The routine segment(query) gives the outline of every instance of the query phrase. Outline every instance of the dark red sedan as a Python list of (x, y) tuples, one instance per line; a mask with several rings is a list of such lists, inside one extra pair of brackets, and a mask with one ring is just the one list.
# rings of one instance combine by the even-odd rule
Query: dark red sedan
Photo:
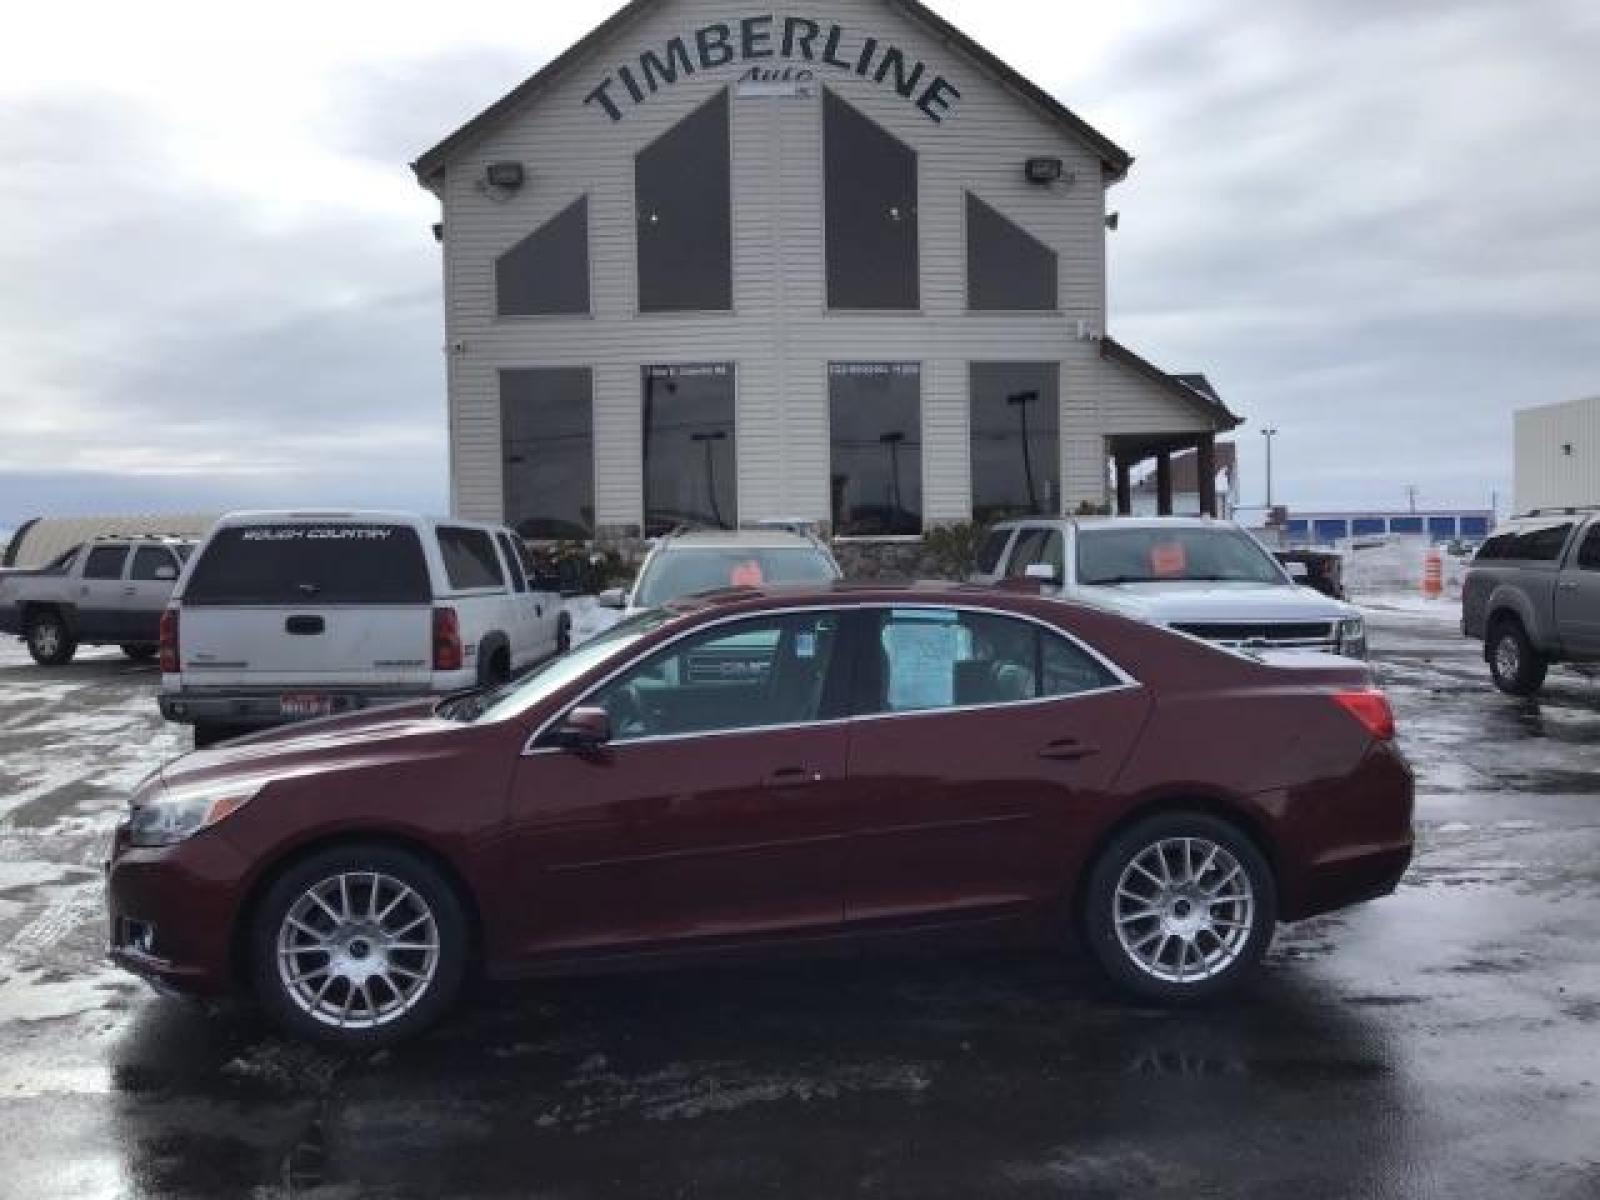
[(376, 1045), (416, 1032), (447, 1010), (469, 968), (497, 977), (744, 953), (780, 946), (855, 947), (935, 934), (1059, 945), (1078, 934), (1113, 981), (1140, 997), (1174, 1002), (1211, 996), (1251, 972), (1280, 920), (1295, 920), (1391, 892), (1411, 858), (1412, 775), (1393, 745), (1392, 715), (1360, 663), (1334, 658), (1259, 659), (1059, 600), (960, 586), (838, 587), (718, 593), (632, 618), (511, 686), (271, 732), (183, 758), (142, 783), (115, 841), (108, 874), (112, 955), (122, 965), (170, 989), (212, 994), (244, 986), (290, 1031), (349, 1045)]

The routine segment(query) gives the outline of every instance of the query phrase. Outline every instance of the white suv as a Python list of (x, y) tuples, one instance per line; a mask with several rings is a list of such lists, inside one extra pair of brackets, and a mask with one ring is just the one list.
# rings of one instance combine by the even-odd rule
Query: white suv
[(224, 517), (193, 556), (172, 594), (160, 629), (161, 711), (168, 720), (194, 725), (197, 746), (240, 732), (428, 694), (444, 694), (503, 681), (570, 644), (570, 624), (557, 587), (532, 575), (523, 542), (505, 527), (387, 512), (239, 513)]
[(970, 579), (981, 584), (1031, 579), (1062, 599), (1100, 606), (1137, 620), (1165, 626), (1214, 642), (1252, 650), (1308, 650), (1366, 658), (1367, 642), (1363, 619), (1357, 608), (1297, 584), (1282, 565), (1240, 525), (1208, 518), (1158, 517), (1154, 518), (1032, 518), (1001, 522), (994, 527), (979, 550)]
[(598, 601), (603, 607), (621, 609), (628, 615), (662, 606), (686, 595), (731, 587), (792, 583), (821, 583), (842, 578), (842, 573), (831, 552), (819, 538), (807, 532), (797, 532), (786, 523), (784, 528), (725, 531), (712, 530), (677, 532), (658, 539), (643, 562), (631, 589), (615, 588), (601, 594)]

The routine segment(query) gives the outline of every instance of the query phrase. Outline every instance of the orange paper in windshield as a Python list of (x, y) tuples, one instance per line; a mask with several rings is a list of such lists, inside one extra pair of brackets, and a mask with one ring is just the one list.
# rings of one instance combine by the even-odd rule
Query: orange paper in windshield
[(1150, 551), (1150, 561), (1152, 574), (1158, 578), (1180, 577), (1184, 575), (1187, 567), (1186, 553), (1183, 545), (1177, 542), (1153, 544)]
[(764, 582), (764, 574), (760, 564), (754, 560), (745, 560), (732, 568), (729, 579), (730, 585), (736, 587), (761, 587)]

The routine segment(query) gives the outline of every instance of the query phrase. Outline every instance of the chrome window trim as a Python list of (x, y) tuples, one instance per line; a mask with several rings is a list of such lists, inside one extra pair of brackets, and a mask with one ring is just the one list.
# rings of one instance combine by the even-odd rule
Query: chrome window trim
[(1109, 658), (1073, 634), (1030, 614), (976, 604), (926, 601), (891, 602), (875, 601), (840, 606), (836, 603), (798, 605), (752, 613), (731, 614), (682, 631), (652, 649), (649, 654), (617, 667), (539, 725), (525, 742), (521, 757), (570, 752), (561, 747), (538, 747), (538, 742), (557, 722), (629, 670), (691, 636), (732, 623), (808, 613), (831, 612), (843, 617), (858, 611), (909, 609), (966, 612), (1032, 623), (1073, 645), (1110, 673), (1117, 682), (1106, 686), (1063, 695), (979, 704), (867, 714), (790, 723), (614, 740), (609, 746), (624, 746), (806, 728), (818, 728), (859, 722), (909, 718), (1056, 703), (1138, 688), (1145, 686)]

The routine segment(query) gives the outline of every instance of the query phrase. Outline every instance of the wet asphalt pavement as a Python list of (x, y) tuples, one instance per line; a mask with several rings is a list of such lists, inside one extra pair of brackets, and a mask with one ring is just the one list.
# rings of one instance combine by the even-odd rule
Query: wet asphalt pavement
[(37, 670), (8, 643), (0, 651), (0, 1196), (684, 1196), (1599, 1197), (1600, 1182), (1600, 683), (1558, 672), (1539, 702), (1516, 702), (1493, 692), (1483, 663), (1445, 620), (1397, 614), (1377, 617), (1373, 644), (1419, 776), (1421, 856), (1396, 897), (1281, 932), (1262, 981), (1244, 996), (1207, 1011), (1175, 1014), (1132, 1007), (1106, 996), (1081, 960), (1010, 956), (794, 965), (481, 988), (459, 1014), (421, 1042), (372, 1058), (348, 1060), (283, 1041), (241, 1008), (203, 1010), (161, 998), (103, 964), (98, 864), (127, 786), (184, 741), (155, 714), (152, 671), (99, 652), (64, 670)]

